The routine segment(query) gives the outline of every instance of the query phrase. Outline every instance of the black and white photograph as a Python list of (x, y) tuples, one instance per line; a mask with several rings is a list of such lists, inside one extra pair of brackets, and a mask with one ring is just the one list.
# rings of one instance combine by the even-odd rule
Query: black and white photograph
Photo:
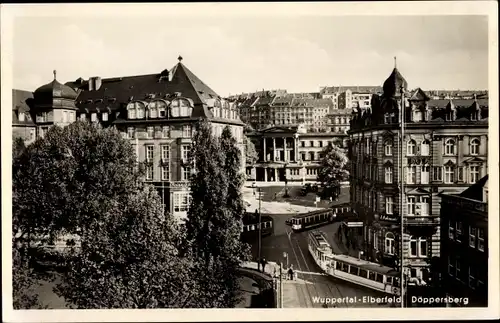
[[(422, 318), (494, 318), (499, 316), (498, 279), (498, 5), (493, 1), (377, 2), (259, 3), (50, 4), (2, 4), (2, 273), (3, 312), (8, 322), (41, 321), (125, 321), (302, 320)], [(118, 318), (104, 310), (128, 310)]]

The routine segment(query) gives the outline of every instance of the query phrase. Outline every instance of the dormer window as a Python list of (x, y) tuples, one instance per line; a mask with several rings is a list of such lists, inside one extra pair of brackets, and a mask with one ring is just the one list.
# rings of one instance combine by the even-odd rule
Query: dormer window
[(104, 121), (108, 121), (108, 112), (103, 112), (102, 115), (102, 120)]
[(91, 121), (93, 122), (97, 122), (97, 113), (93, 112), (95, 113), (91, 113)]
[(423, 115), (422, 111), (421, 111), (417, 109), (417, 110), (414, 111), (413, 116), (413, 122), (418, 122), (423, 121)]
[(85, 119), (86, 121), (86, 114), (85, 113), (81, 113), (80, 116), (80, 120), (84, 121)]
[(145, 116), (145, 110), (143, 106), (138, 106), (137, 109), (137, 118), (139, 119), (143, 119)]
[(25, 113), (23, 112), (19, 112), (19, 114), (18, 118), (20, 122), (24, 122), (25, 120)]

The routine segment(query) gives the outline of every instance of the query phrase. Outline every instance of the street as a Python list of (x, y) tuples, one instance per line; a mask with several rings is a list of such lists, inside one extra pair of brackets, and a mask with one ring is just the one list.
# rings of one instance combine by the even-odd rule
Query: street
[[(285, 220), (293, 215), (278, 214), (272, 215), (274, 222), (274, 235), (262, 238), (262, 257), (269, 261), (273, 261), (278, 263), (282, 262), (284, 267), (291, 264), (297, 273), (297, 282), (288, 282), (291, 284), (297, 284), (297, 291), (295, 297), (299, 297), (298, 302), (301, 307), (315, 307), (319, 308), (323, 307), (321, 303), (312, 301), (317, 297), (324, 298), (337, 298), (352, 297), (358, 300), (354, 303), (346, 303), (336, 304), (336, 307), (372, 307), (383, 306), (388, 307), (388, 304), (382, 304), (363, 302), (361, 300), (363, 296), (382, 297), (380, 293), (345, 282), (323, 274), (321, 270), (315, 263), (312, 257), (309, 253), (307, 245), (307, 237), (308, 231), (299, 233), (293, 233), (290, 227), (285, 224)], [(334, 223), (318, 228), (326, 234), (334, 252), (340, 253), (341, 251), (333, 240), (334, 234), (336, 233), (340, 223)], [(258, 258), (257, 244), (253, 243), (252, 253), (255, 260)], [(288, 256), (288, 261), (284, 256), (285, 251)]]

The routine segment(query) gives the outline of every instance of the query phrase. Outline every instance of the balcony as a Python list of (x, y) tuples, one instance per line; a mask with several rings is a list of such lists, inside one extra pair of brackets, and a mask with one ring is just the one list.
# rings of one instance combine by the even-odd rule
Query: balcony
[(404, 217), (404, 224), (408, 226), (436, 226), (439, 224), (438, 220), (439, 216), (429, 215), (408, 215)]

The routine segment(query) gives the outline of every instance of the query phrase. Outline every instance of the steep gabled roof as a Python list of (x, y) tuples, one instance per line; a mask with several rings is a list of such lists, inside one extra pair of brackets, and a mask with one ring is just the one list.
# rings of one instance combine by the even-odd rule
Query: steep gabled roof
[[(12, 124), (27, 125), (34, 125), (33, 120), (29, 117), (29, 113), (31, 109), (33, 101), (33, 93), (29, 91), (14, 89), (12, 91)], [(26, 115), (24, 121), (19, 121), (19, 113), (23, 111)]]
[(430, 100), (430, 99), (426, 93), (420, 88), (417, 88), (417, 89), (413, 94), (410, 99), (410, 101), (426, 101)]

